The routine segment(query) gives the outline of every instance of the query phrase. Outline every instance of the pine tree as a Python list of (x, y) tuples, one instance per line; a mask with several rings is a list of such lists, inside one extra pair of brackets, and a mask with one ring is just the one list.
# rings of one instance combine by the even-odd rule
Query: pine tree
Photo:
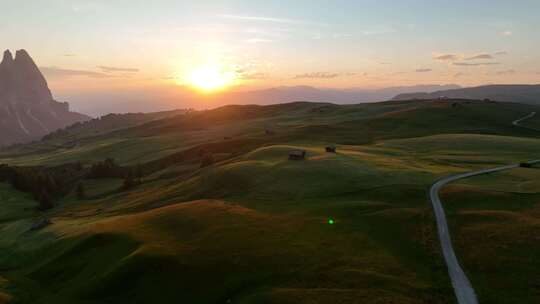
[(78, 199), (81, 200), (86, 198), (85, 188), (83, 183), (81, 182), (77, 185), (77, 189), (76, 190)]
[(42, 189), (42, 190), (39, 196), (39, 209), (42, 210), (46, 210), (50, 209), (54, 207), (54, 203), (51, 196), (50, 195), (46, 189)]
[(124, 180), (124, 182), (123, 186), (124, 190), (128, 190), (133, 188), (135, 185), (135, 181), (133, 177), (133, 175), (130, 170), (126, 176)]

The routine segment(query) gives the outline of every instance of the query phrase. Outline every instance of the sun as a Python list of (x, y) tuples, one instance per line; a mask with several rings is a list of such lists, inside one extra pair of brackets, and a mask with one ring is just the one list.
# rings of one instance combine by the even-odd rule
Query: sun
[(225, 89), (227, 87), (233, 84), (236, 79), (236, 75), (233, 71), (229, 71), (221, 65), (217, 64), (207, 64), (194, 69), (190, 74), (188, 80), (189, 84), (194, 87), (204, 92), (212, 92)]

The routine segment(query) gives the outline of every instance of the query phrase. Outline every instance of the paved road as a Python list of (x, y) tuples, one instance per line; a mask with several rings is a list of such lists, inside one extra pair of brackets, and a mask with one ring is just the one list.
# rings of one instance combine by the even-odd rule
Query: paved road
[[(519, 164), (513, 164), (504, 166), (481, 170), (467, 173), (452, 175), (439, 180), (430, 188), (430, 197), (436, 218), (439, 236), (443, 253), (447, 266), (449, 274), (457, 300), (459, 304), (477, 304), (478, 302), (475, 292), (469, 280), (460, 265), (453, 248), (446, 218), (444, 209), (439, 196), (440, 189), (449, 183), (460, 179), (507, 170), (519, 167)], [(530, 114), (513, 122), (514, 126), (520, 126), (519, 123), (536, 115), (535, 111)], [(530, 164), (540, 163), (540, 160), (529, 161)]]
[(539, 131), (540, 131), (540, 130), (535, 128), (526, 126), (520, 125), (520, 123), (535, 116), (537, 113), (535, 112), (533, 112), (529, 114), (528, 115), (516, 120), (511, 123), (515, 126), (516, 126), (532, 130)]

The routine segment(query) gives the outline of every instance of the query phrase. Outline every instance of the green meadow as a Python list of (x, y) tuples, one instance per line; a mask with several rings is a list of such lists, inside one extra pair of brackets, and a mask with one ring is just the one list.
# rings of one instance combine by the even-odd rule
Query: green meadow
[[(84, 169), (109, 157), (120, 165), (144, 170), (140, 183), (126, 190), (123, 178), (81, 178), (85, 196), (81, 198), (75, 187), (56, 199), (54, 208), (39, 212), (31, 195), (18, 191), (6, 183), (0, 185), (0, 303), (456, 303), (442, 255), (427, 190), (435, 180), (450, 174), (540, 158), (540, 132), (512, 126), (512, 121), (540, 108), (529, 105), (461, 100), (392, 102), (341, 106), (321, 103), (297, 103), (267, 106), (230, 106), (206, 111), (185, 113), (113, 128), (91, 125), (101, 131), (97, 134), (82, 126), (78, 130), (26, 146), (11, 147), (0, 152), (0, 162), (15, 166), (53, 166), (78, 161)], [(442, 194), (458, 256), (483, 303), (537, 303), (540, 299), (539, 283), (533, 280), (537, 266), (540, 198), (539, 169), (522, 169), (460, 181), (445, 188)], [(292, 161), (287, 158), (291, 150), (306, 150), (306, 160)], [(29, 227), (40, 218), (49, 218), (52, 224), (33, 232)], [(212, 163), (201, 167), (202, 152), (213, 155)], [(338, 153), (326, 153), (326, 145), (335, 145)]]

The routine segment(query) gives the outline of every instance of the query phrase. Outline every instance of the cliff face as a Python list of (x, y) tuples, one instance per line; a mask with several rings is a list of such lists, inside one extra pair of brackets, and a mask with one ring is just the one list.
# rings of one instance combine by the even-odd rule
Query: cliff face
[(0, 146), (15, 143), (22, 143), (38, 139), (51, 132), (79, 121), (89, 120), (89, 117), (75, 112), (70, 112), (68, 103), (55, 102), (48, 87), (46, 80), (35, 63), (26, 51), (22, 50), (17, 51), (14, 59), (11, 52), (8, 50), (3, 53), (3, 58), (0, 64)]

